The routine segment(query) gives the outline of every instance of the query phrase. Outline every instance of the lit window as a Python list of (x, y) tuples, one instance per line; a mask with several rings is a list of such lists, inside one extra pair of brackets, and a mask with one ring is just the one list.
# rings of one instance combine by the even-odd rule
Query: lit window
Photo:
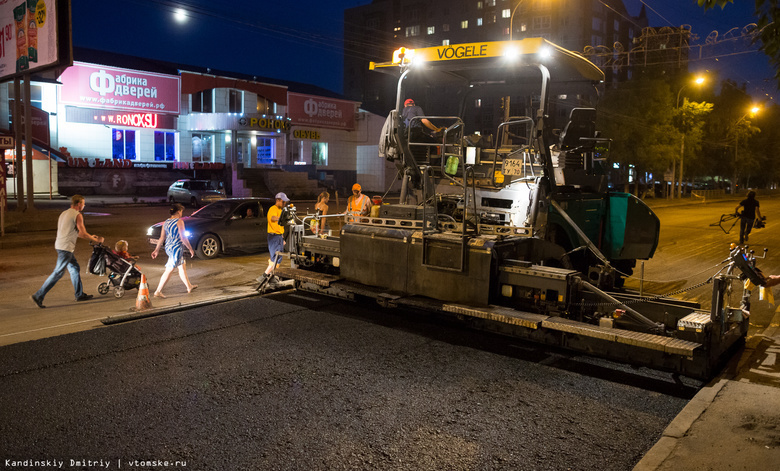
[(482, 18), (478, 18), (477, 21), (477, 26), (482, 26), (483, 22), (483, 19)]
[(509, 18), (511, 17), (511, 13), (510, 9), (503, 9), (502, 12), (502, 18)]
[(312, 142), (312, 164), (319, 165), (328, 166), (328, 142)]
[(461, 21), (461, 29), (467, 29), (468, 27), (468, 20), (465, 20)]
[(449, 39), (445, 39), (442, 41), (442, 45), (444, 46), (448, 46), (450, 45), (450, 41)]
[(192, 133), (192, 162), (212, 162), (212, 152), (213, 134)]
[(521, 23), (520, 27), (520, 31), (523, 32), (527, 31), (527, 24), (525, 23)]
[(511, 28), (507, 27), (503, 29), (503, 34), (505, 35), (509, 35), (510, 33), (510, 29)]
[(274, 146), (275, 140), (270, 138), (257, 138), (256, 142), (257, 156), (257, 163), (263, 165), (272, 165), (275, 163), (274, 154)]
[(478, 10), (483, 8), (483, 3), (482, 1), (478, 1), (477, 4), (477, 8)]
[(121, 159), (136, 160), (137, 156), (136, 151), (136, 131), (113, 128), (111, 129), (113, 138), (112, 141), (112, 155), (113, 159)]
[(175, 133), (170, 132), (154, 131), (154, 143), (155, 161), (176, 161), (175, 144)]
[(417, 25), (413, 26), (407, 27), (405, 32), (406, 36), (407, 37), (411, 37), (418, 36), (420, 28), (419, 25)]
[(429, 26), (427, 29), (427, 34), (430, 35), (435, 34), (435, 26)]

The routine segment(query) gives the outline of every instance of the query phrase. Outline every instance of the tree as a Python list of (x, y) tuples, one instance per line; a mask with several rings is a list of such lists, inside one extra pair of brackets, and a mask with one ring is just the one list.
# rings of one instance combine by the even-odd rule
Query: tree
[(619, 83), (613, 88), (607, 89), (598, 109), (597, 125), (605, 137), (612, 139), (610, 159), (613, 163), (619, 163), (625, 168), (633, 166), (638, 177), (646, 172), (663, 173), (670, 168), (679, 152), (680, 134), (672, 121), (673, 115), (670, 104), (674, 98), (666, 81), (643, 76), (635, 80)]
[[(703, 129), (706, 117), (713, 109), (713, 104), (705, 102), (693, 102), (684, 97), (683, 104), (676, 110), (675, 117), (675, 122), (681, 134), (681, 156), (688, 168), (695, 168), (700, 160), (700, 153), (703, 134)], [(683, 184), (685, 180), (684, 175), (683, 160), (680, 163), (680, 172), (678, 182), (680, 193), (682, 195)], [(689, 169), (688, 174), (692, 174)]]
[[(775, 78), (780, 84), (780, 22), (780, 7), (777, 0), (755, 0), (755, 13), (757, 17), (757, 28), (758, 38), (761, 42), (760, 49), (770, 58), (770, 62), (775, 66)], [(704, 7), (705, 10), (719, 5), (722, 9), (729, 3), (733, 3), (733, 0), (697, 0), (698, 5)]]

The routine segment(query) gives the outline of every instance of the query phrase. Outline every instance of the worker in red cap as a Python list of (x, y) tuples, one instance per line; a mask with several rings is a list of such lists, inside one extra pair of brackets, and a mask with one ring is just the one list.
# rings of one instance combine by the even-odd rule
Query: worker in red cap
[(369, 213), (372, 205), (368, 196), (361, 193), (362, 189), (361, 184), (355, 183), (352, 188), (353, 195), (349, 197), (347, 207), (347, 213), (350, 214), (362, 216), (367, 216)]
[(422, 108), (416, 105), (413, 99), (409, 98), (404, 103), (404, 107), (401, 114), (405, 127), (409, 134), (409, 142), (430, 142), (430, 136), (421, 128), (424, 126), (435, 133), (441, 132), (442, 128), (435, 126), (432, 122), (425, 118), (417, 119), (412, 118), (424, 116)]

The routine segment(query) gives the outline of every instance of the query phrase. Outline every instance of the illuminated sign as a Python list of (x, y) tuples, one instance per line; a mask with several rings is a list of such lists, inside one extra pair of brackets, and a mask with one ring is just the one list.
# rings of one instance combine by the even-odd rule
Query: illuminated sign
[(318, 96), (288, 93), (288, 113), (294, 125), (300, 125), (333, 128), (337, 129), (350, 130), (355, 128), (357, 102), (322, 97)]
[(283, 132), (289, 132), (291, 124), (289, 119), (277, 117), (242, 117), (238, 119), (238, 125), (242, 128), (273, 130)]
[(79, 108), (68, 106), (66, 109), (66, 122), (90, 124), (98, 124), (110, 126), (118, 126), (157, 129), (176, 129), (175, 117), (168, 115), (164, 115), (153, 113), (111, 111), (105, 110)]
[(74, 65), (66, 69), (59, 79), (63, 85), (59, 88), (60, 104), (105, 109), (178, 114), (180, 110), (181, 85), (179, 76), (168, 75), (90, 64), (74, 62)]
[(69, 5), (57, 0), (10, 1), (2, 0), (0, 4), (0, 77), (4, 82), (7, 77), (44, 69), (58, 62), (58, 17), (60, 13), (57, 7), (66, 6), (65, 15), (70, 16)]
[(309, 130), (294, 130), (293, 133), (293, 138), (300, 139), (320, 140), (321, 136), (319, 131)]

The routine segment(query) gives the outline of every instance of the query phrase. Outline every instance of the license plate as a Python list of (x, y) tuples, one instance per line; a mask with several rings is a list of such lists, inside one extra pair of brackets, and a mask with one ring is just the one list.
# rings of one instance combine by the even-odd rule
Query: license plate
[(155, 245), (159, 242), (159, 239), (150, 238), (149, 241), (150, 244)]

